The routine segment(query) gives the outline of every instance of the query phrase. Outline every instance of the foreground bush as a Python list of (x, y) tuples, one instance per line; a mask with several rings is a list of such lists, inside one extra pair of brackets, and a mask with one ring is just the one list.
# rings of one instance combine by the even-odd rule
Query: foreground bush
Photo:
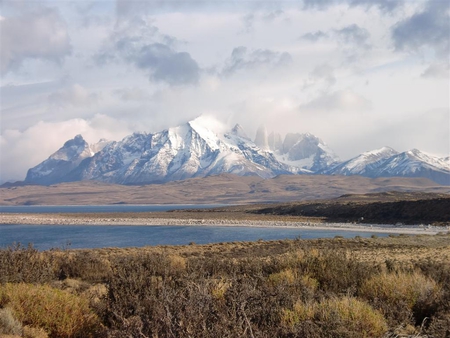
[(30, 247), (18, 247), (0, 251), (0, 335), (13, 333), (30, 338), (63, 337), (102, 337), (105, 333), (108, 338), (137, 337), (205, 337), (355, 338), (366, 337), (398, 337), (402, 335), (423, 334), (433, 338), (450, 336), (450, 264), (441, 260), (440, 251), (435, 251), (437, 257), (415, 262), (387, 260), (361, 261), (358, 251), (353, 252), (352, 248), (363, 249), (378, 255), (379, 240), (358, 240), (352, 241), (334, 240), (240, 243), (221, 245), (217, 251), (211, 246), (192, 246), (172, 248), (89, 250), (58, 250), (39, 252)]
[(22, 325), (13, 315), (12, 311), (8, 308), (3, 308), (5, 309), (0, 309), (0, 337), (3, 335), (22, 335), (23, 331), (23, 329)]
[(369, 337), (373, 338), (377, 337), (381, 337), (387, 332), (388, 328), (387, 324), (382, 314), (378, 311), (373, 309), (369, 304), (352, 297), (345, 297), (343, 298), (337, 298), (325, 299), (319, 302), (305, 303), (301, 302), (297, 302), (292, 310), (285, 309), (281, 315), (282, 324), (292, 329), (293, 328), (304, 335), (312, 335), (305, 332), (305, 327), (312, 329), (317, 337)]
[(90, 310), (87, 300), (60, 290), (44, 285), (39, 286), (22, 283), (14, 284), (8, 283), (0, 286), (0, 307), (6, 307), (10, 309), (15, 319), (23, 324), (44, 329), (48, 333), (50, 337), (98, 337), (100, 326), (99, 318)]
[(429, 317), (434, 314), (435, 301), (440, 297), (441, 288), (434, 280), (429, 278), (418, 272), (406, 273), (408, 272), (398, 272), (396, 273), (384, 273), (373, 277), (365, 281), (360, 290), (360, 296), (369, 300), (375, 307), (380, 309), (384, 313), (386, 317), (394, 321), (404, 321), (413, 320), (419, 325), (425, 317)]
[(54, 257), (45, 253), (40, 252), (31, 245), (24, 247), (19, 244), (13, 247), (10, 247), (4, 250), (0, 250), (0, 283), (14, 282), (37, 283), (45, 283), (55, 279), (56, 277), (56, 271)]

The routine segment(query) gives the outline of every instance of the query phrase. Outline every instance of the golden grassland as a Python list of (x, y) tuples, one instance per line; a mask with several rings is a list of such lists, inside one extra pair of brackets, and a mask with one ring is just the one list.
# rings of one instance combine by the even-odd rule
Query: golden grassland
[(391, 235), (386, 238), (372, 238), (260, 241), (178, 246), (164, 246), (137, 248), (108, 248), (84, 250), (53, 250), (41, 252), (31, 247), (17, 247), (0, 250), (0, 336), (7, 337), (356, 337), (447, 337), (450, 324), (450, 234), (434, 235)]

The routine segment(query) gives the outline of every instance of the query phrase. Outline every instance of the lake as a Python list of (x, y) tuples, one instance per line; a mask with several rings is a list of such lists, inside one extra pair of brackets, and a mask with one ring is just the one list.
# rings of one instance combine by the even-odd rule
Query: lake
[[(220, 226), (121, 226), (45, 225), (0, 225), (0, 248), (4, 248), (15, 243), (27, 244), (32, 243), (34, 247), (40, 250), (45, 250), (53, 248), (91, 248), (114, 247), (137, 247), (161, 245), (185, 245), (193, 242), (199, 244), (226, 242), (268, 240), (294, 239), (299, 237), (303, 239), (324, 238), (332, 238), (338, 235), (348, 238), (357, 236), (370, 237), (372, 232), (317, 230), (271, 227), (242, 227)], [(382, 237), (388, 234), (377, 233), (376, 235)]]

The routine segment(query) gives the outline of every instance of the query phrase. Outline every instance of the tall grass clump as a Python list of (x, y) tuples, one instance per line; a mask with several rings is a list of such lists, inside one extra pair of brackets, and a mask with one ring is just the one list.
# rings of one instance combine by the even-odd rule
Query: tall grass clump
[(300, 301), (295, 304), (292, 310), (284, 309), (281, 316), (281, 321), (282, 325), (302, 336), (351, 338), (349, 337), (370, 337), (372, 338), (381, 337), (387, 332), (388, 328), (386, 321), (382, 314), (373, 308), (367, 303), (352, 297), (344, 297), (340, 298), (334, 297), (329, 299), (324, 299), (318, 302), (311, 302), (305, 303)]
[(97, 337), (101, 336), (101, 325), (97, 316), (89, 308), (88, 301), (78, 296), (51, 287), (46, 285), (36, 285), (21, 283), (8, 283), (0, 286), (0, 307), (10, 309), (14, 317), (23, 325), (44, 329), (51, 337), (61, 338), (66, 337)]
[(413, 321), (417, 324), (421, 323), (425, 317), (433, 316), (435, 309), (435, 302), (439, 299), (441, 292), (441, 287), (432, 279), (423, 275), (421, 272), (416, 271), (412, 272), (406, 272), (384, 273), (374, 276), (364, 282), (359, 291), (359, 295), (363, 298), (369, 300), (374, 307), (380, 309), (388, 319), (394, 322), (398, 322), (402, 323)]
[(31, 245), (25, 247), (19, 244), (0, 251), (0, 284), (10, 282), (41, 283), (46, 283), (56, 278), (56, 270), (53, 256), (40, 252)]
[(23, 330), (22, 323), (16, 319), (13, 315), (12, 310), (9, 308), (0, 308), (0, 337), (3, 335), (14, 335), (21, 336), (23, 332)]

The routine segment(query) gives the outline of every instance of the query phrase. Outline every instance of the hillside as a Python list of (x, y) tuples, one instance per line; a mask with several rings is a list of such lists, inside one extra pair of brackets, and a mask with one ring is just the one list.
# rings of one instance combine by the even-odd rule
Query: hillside
[(94, 205), (117, 204), (212, 204), (216, 203), (233, 204), (239, 204), (281, 202), (334, 198), (346, 194), (360, 194), (390, 191), (444, 193), (450, 193), (450, 187), (440, 186), (425, 178), (369, 178), (358, 176), (291, 175), (283, 175), (270, 179), (265, 179), (255, 176), (240, 176), (229, 174), (191, 179), (160, 184), (129, 186), (90, 181), (64, 183), (48, 186), (31, 185), (23, 186), (12, 186), (0, 188), (0, 205)]

